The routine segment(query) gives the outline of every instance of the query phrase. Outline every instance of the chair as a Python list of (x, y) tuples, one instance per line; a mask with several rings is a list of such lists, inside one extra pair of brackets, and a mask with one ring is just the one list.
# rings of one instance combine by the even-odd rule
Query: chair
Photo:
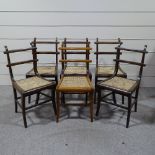
[[(63, 103), (65, 99), (64, 95), (60, 101), (60, 94), (62, 95), (67, 94), (86, 94), (86, 104), (73, 103), (65, 103), (65, 105), (81, 106), (85, 105), (89, 105), (90, 109), (90, 115), (91, 123), (93, 120), (93, 95), (94, 89), (91, 82), (90, 77), (89, 67), (88, 63), (93, 62), (86, 57), (86, 53), (88, 54), (91, 49), (90, 47), (79, 47), (75, 46), (70, 47), (66, 47), (66, 44), (62, 43), (62, 47), (58, 48), (60, 49), (62, 54), (62, 59), (58, 61), (61, 62), (63, 70), (61, 74), (61, 78), (58, 84), (56, 89), (57, 99), (57, 122), (59, 122), (60, 108), (60, 102), (63, 98)], [(71, 58), (67, 57), (69, 53), (70, 54), (81, 54), (79, 53), (84, 54), (85, 57), (82, 59), (80, 56), (79, 60), (77, 57), (76, 59), (72, 57)], [(76, 66), (68, 66), (68, 63), (76, 63)], [(81, 63), (85, 65), (81, 66), (85, 69), (80, 70), (81, 68), (82, 67), (78, 64), (82, 64)], [(85, 44), (85, 42), (74, 42), (75, 44), (77, 43), (79, 44), (80, 43)], [(89, 97), (89, 102), (88, 104), (87, 97), (88, 95)], [(73, 69), (68, 69), (68, 67), (70, 67)], [(80, 68), (78, 69), (74, 69), (74, 67), (76, 68)], [(72, 42), (68, 42), (72, 44), (73, 42)]]
[[(56, 40), (52, 41), (46, 41), (38, 40), (37, 38), (33, 38), (35, 39), (30, 43), (32, 47), (37, 47), (37, 51), (36, 49), (34, 52), (35, 57), (41, 61), (39, 61), (36, 62), (36, 64), (37, 70), (40, 76), (56, 82), (57, 84), (58, 80), (58, 56), (59, 54), (58, 49), (58, 45), (59, 43), (56, 37)], [(26, 78), (27, 78), (35, 76), (34, 69), (32, 68), (31, 70), (26, 73)], [(46, 62), (42, 62), (46, 60), (43, 60), (42, 61), (40, 59), (49, 59), (50, 59), (48, 64), (47, 61)], [(31, 101), (31, 96), (29, 96), (29, 104)], [(41, 94), (37, 94), (37, 98), (39, 99), (40, 95)], [(50, 50), (45, 50), (48, 48), (50, 48)], [(42, 57), (47, 56), (44, 58)]]
[[(90, 48), (90, 42), (89, 42), (87, 37), (85, 41), (73, 41), (67, 40), (67, 38), (66, 37), (62, 43), (62, 46), (58, 49), (61, 50), (61, 57), (63, 61), (61, 61), (62, 67), (61, 75), (59, 76), (66, 75), (89, 75), (90, 79), (92, 79), (92, 75), (89, 69), (89, 61), (90, 50), (93, 48)], [(62, 95), (63, 103), (65, 103), (65, 97), (63, 93)], [(87, 102), (87, 93), (86, 95), (86, 104)], [(77, 61), (74, 60), (77, 59)], [(88, 60), (88, 61), (84, 61), (87, 60)]]
[[(105, 80), (98, 82), (96, 86), (96, 90), (98, 93), (98, 100), (97, 105), (96, 116), (98, 116), (101, 102), (103, 102), (114, 105), (127, 110), (127, 115), (126, 128), (130, 127), (129, 126), (130, 116), (132, 107), (135, 106), (135, 112), (137, 111), (137, 107), (139, 88), (142, 76), (143, 68), (145, 66), (144, 61), (146, 52), (147, 54), (146, 48), (146, 44), (143, 50), (139, 50), (131, 49), (120, 47), (116, 47), (117, 53), (117, 58), (113, 61), (116, 61), (115, 71), (113, 76)], [(122, 77), (118, 77), (118, 71), (120, 63), (124, 63), (138, 66), (139, 70), (138, 78), (136, 79), (135, 80)], [(111, 102), (105, 99), (105, 95), (103, 98), (100, 91), (105, 90), (111, 91), (116, 94), (123, 95), (121, 96), (125, 96), (128, 98), (128, 102), (127, 105), (123, 104), (125, 105), (117, 104), (113, 99), (113, 102)], [(129, 53), (136, 53), (140, 55), (140, 57), (137, 57), (141, 59), (140, 62), (136, 62), (132, 60), (120, 59), (120, 56), (121, 52), (125, 52), (127, 51)]]
[[(71, 59), (77, 59), (78, 55), (80, 60), (82, 56), (83, 56), (85, 60), (89, 60), (90, 50), (93, 48), (90, 48), (90, 42), (89, 42), (87, 37), (85, 41), (73, 41), (67, 40), (67, 38), (66, 37), (62, 43), (62, 46), (64, 46), (58, 49), (62, 50), (61, 54), (61, 58), (64, 60)], [(89, 62), (87, 62), (82, 65), (81, 64), (78, 66), (72, 63), (72, 65), (69, 64), (72, 62), (65, 61), (63, 62), (62, 63), (62, 74), (71, 75), (78, 74), (82, 75), (87, 73), (89, 71), (90, 78), (91, 78), (91, 74), (89, 70)], [(76, 63), (75, 61), (74, 63)]]
[[(44, 62), (37, 61), (37, 68), (39, 75), (45, 78), (47, 78), (51, 80), (56, 81), (57, 84), (58, 78), (58, 54), (59, 54), (58, 50), (58, 46), (59, 42), (58, 43), (57, 39), (54, 41), (45, 41), (37, 40), (35, 37), (34, 39), (31, 43), (32, 48), (33, 47), (37, 47), (37, 50), (35, 51), (34, 52), (36, 58), (39, 59), (40, 54), (41, 55), (40, 60), (43, 55), (47, 55), (48, 56), (44, 59), (51, 58), (49, 63), (45, 62)], [(26, 74), (26, 78), (28, 78), (34, 76), (35, 76), (35, 74), (33, 68)], [(50, 45), (50, 50), (47, 51), (46, 48), (49, 48)], [(53, 63), (52, 61), (53, 59)], [(40, 64), (38, 63), (40, 62)]]
[(59, 122), (60, 113), (60, 109), (61, 103), (60, 97), (62, 93), (75, 94), (88, 94), (89, 98), (89, 103), (85, 104), (79, 103), (72, 103), (66, 104), (64, 105), (80, 106), (89, 105), (90, 111), (90, 119), (92, 123), (93, 121), (93, 97), (94, 89), (91, 81), (90, 80), (89, 76), (85, 76), (75, 75), (67, 76), (63, 75), (60, 80), (56, 88), (56, 95), (57, 111), (57, 117), (56, 121)]
[[(22, 110), (22, 112), (24, 124), (25, 128), (27, 128), (26, 111), (30, 109), (40, 105), (47, 102), (51, 101), (52, 102), (55, 114), (56, 114), (55, 95), (55, 91), (56, 83), (53, 81), (46, 80), (39, 76), (38, 71), (37, 73), (36, 62), (39, 60), (37, 60), (35, 55), (36, 51), (36, 47), (27, 48), (21, 49), (8, 50), (8, 48), (9, 47), (5, 46), (5, 50), (4, 54), (6, 54), (8, 63), (7, 62), (7, 66), (9, 69), (10, 76), (14, 95), (15, 109), (16, 114), (18, 111), (18, 105)], [(14, 75), (14, 71), (13, 70), (15, 66), (24, 65), (22, 64), (27, 64), (29, 63), (33, 63), (33, 67), (35, 75), (35, 76), (24, 79), (17, 80)], [(48, 99), (40, 102), (37, 99), (37, 103), (36, 101), (35, 104), (27, 106), (25, 102), (26, 97), (35, 94), (37, 94), (46, 89), (50, 89), (52, 93), (52, 96), (47, 95)], [(33, 53), (33, 59), (14, 62), (12, 61), (14, 56), (17, 54), (22, 54), (23, 58), (22, 56), (23, 59), (27, 57), (29, 51)], [(23, 66), (23, 70), (25, 69)]]
[[(96, 56), (96, 64), (95, 81), (95, 89), (96, 87), (98, 82), (106, 78), (107, 78), (111, 77), (114, 73), (115, 69), (115, 65), (110, 64), (112, 63), (111, 61), (109, 66), (109, 64), (107, 65), (103, 64), (103, 62), (99, 61), (102, 57), (102, 61), (108, 58), (104, 55), (113, 56), (117, 57), (117, 53), (115, 49), (116, 46), (121, 46), (122, 44), (121, 40), (120, 39), (119, 37), (118, 40), (110, 41), (104, 41), (100, 40), (97, 38), (95, 43), (96, 45), (96, 52), (94, 53)], [(127, 75), (122, 69), (119, 65), (118, 67), (118, 71), (117, 76), (126, 78), (127, 76)], [(94, 103), (96, 103), (96, 91), (95, 94), (94, 101), (95, 99)], [(114, 93), (112, 93), (114, 99), (115, 101), (116, 99), (114, 98), (116, 98)], [(122, 97), (122, 103), (124, 103), (124, 97)], [(111, 94), (111, 93), (109, 94), (110, 96)]]

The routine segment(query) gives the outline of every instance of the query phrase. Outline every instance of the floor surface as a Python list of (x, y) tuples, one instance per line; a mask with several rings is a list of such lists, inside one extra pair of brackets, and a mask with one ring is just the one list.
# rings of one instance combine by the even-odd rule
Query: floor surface
[[(89, 121), (89, 112), (87, 107), (83, 108), (74, 107), (62, 108), (60, 122), (56, 124), (53, 110), (51, 104), (44, 105), (28, 112), (27, 115), (28, 128), (26, 130), (24, 127), (21, 113), (14, 113), (14, 104), (12, 90), (10, 86), (0, 86), (0, 155), (155, 155), (155, 88), (141, 88), (138, 106), (138, 112), (132, 112), (131, 117), (130, 126), (127, 130), (125, 127), (126, 119), (126, 112), (116, 107), (105, 104), (101, 106), (100, 116), (97, 119), (95, 116), (93, 124)], [(94, 106), (94, 114), (96, 110), (96, 106)]]

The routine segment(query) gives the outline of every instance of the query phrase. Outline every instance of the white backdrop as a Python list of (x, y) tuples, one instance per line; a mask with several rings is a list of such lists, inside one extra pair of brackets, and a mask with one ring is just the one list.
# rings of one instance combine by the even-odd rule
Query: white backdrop
[[(94, 60), (91, 66), (92, 70), (94, 69), (95, 59), (93, 53), (95, 49), (94, 42), (97, 37), (104, 39), (117, 39), (119, 36), (123, 42), (125, 47), (143, 49), (144, 45), (147, 44), (149, 53), (147, 56), (146, 61), (147, 66), (144, 70), (144, 73), (142, 82), (142, 86), (147, 87), (155, 87), (155, 18), (155, 0), (83, 0), (63, 0), (15, 0), (1, 0), (0, 3), (0, 85), (5, 85), (10, 84), (10, 80), (8, 74), (8, 69), (5, 67), (6, 63), (6, 58), (2, 52), (4, 51), (4, 45), (8, 45), (9, 48), (19, 48), (28, 47), (31, 40), (35, 37), (45, 39), (52, 39), (57, 37), (61, 42), (64, 37), (75, 39), (84, 39), (86, 36), (90, 39), (93, 49), (91, 57)], [(132, 77), (136, 74), (135, 72), (135, 68), (129, 69), (129, 67), (125, 66), (128, 72), (128, 75)], [(17, 68), (16, 73), (19, 76), (23, 76), (25, 70), (18, 70)], [(126, 55), (126, 57), (131, 58), (135, 60), (137, 59), (135, 55)], [(15, 58), (20, 60), (20, 55)], [(106, 59), (107, 63), (111, 59)]]

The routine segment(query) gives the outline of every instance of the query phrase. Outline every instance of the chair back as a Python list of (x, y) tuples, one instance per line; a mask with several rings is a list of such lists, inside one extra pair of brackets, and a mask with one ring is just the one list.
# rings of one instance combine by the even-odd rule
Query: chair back
[[(116, 62), (115, 70), (115, 74), (117, 74), (118, 70), (118, 65), (119, 67), (120, 63), (124, 63), (137, 66), (139, 67), (138, 76), (139, 80), (141, 80), (142, 75), (143, 71), (143, 67), (144, 67), (147, 65), (144, 63), (145, 59), (145, 55), (148, 53), (146, 49), (147, 49), (147, 45), (145, 45), (143, 50), (132, 49), (120, 47), (116, 47), (117, 53), (117, 58), (113, 60)], [(121, 59), (121, 57), (119, 57), (120, 53), (124, 53), (122, 52), (135, 53), (136, 53), (140, 56), (137, 58), (141, 59), (138, 61), (137, 60), (135, 61), (131, 60), (127, 59), (129, 60), (125, 59)]]
[[(57, 38), (53, 41), (46, 41), (38, 40), (37, 38), (33, 38), (35, 39), (29, 44), (33, 47), (36, 47), (37, 49), (34, 54), (34, 55), (36, 59), (40, 60), (39, 57), (39, 55), (43, 55), (47, 57), (44, 58), (46, 59), (50, 59), (50, 61), (48, 64), (47, 62), (41, 63), (44, 65), (50, 64), (56, 66), (56, 71), (58, 68), (58, 54), (59, 54), (58, 50), (58, 46), (59, 42), (58, 42)], [(40, 62), (41, 61), (39, 61), (38, 61), (36, 65), (37, 67)], [(52, 60), (54, 56), (55, 54), (54, 62), (52, 62)], [(45, 49), (49, 48), (50, 45), (50, 50), (47, 50)], [(54, 55), (50, 57), (49, 58), (49, 55)], [(47, 54), (48, 56), (46, 56)]]
[[(19, 65), (31, 63), (33, 63), (33, 68), (36, 76), (37, 74), (38, 73), (36, 68), (35, 66), (37, 61), (38, 61), (35, 57), (34, 53), (36, 52), (36, 47), (33, 47), (21, 49), (17, 49), (9, 50), (7, 46), (5, 46), (5, 49), (4, 54), (6, 54), (7, 58), (7, 65), (5, 65), (9, 68), (9, 72), (11, 80), (12, 82), (14, 79), (13, 69), (12, 67)], [(13, 62), (11, 55), (17, 53), (24, 53), (25, 56), (26, 54), (27, 56), (28, 52), (32, 52), (33, 58), (28, 60), (19, 61), (15, 61)]]
[[(115, 49), (116, 46), (121, 46), (123, 44), (121, 40), (120, 39), (119, 37), (117, 40), (111, 41), (106, 41), (108, 40), (103, 41), (98, 38), (97, 38), (95, 43), (96, 45), (96, 52), (94, 53), (96, 56), (96, 68), (100, 65), (99, 62), (99, 58), (101, 58), (103, 56), (104, 59), (104, 55), (112, 55), (116, 56), (117, 59), (117, 51)], [(106, 50), (106, 46), (107, 47), (109, 48), (107, 52)], [(118, 53), (121, 54), (121, 53), (122, 52)]]
[[(70, 63), (74, 64), (75, 62), (77, 65), (81, 65), (79, 64), (83, 63), (85, 67), (86, 66), (88, 72), (89, 70), (89, 63), (92, 62), (89, 58), (90, 52), (90, 50), (93, 48), (90, 48), (90, 42), (89, 42), (87, 37), (85, 41), (70, 41), (65, 38), (63, 42), (62, 43), (61, 47), (59, 48), (61, 51), (61, 59), (62, 60), (58, 61), (62, 63), (62, 70), (64, 70), (68, 65)], [(84, 56), (84, 58), (81, 57)]]
[[(71, 59), (75, 60), (73, 59), (76, 58), (77, 60), (78, 55), (81, 57), (82, 57), (82, 55), (85, 57), (84, 60), (89, 60), (89, 56), (91, 48), (90, 47), (90, 42), (89, 42), (87, 37), (85, 41), (73, 41), (67, 40), (67, 39), (66, 37), (62, 43), (61, 51), (62, 49), (61, 56), (62, 60), (66, 60), (69, 59), (69, 56), (73, 57)], [(64, 61), (66, 62), (62, 62), (62, 68), (64, 71), (65, 67), (67, 67), (69, 61)], [(89, 61), (84, 62), (86, 63), (87, 70), (89, 70)], [(79, 59), (78, 60), (82, 60), (81, 58)]]

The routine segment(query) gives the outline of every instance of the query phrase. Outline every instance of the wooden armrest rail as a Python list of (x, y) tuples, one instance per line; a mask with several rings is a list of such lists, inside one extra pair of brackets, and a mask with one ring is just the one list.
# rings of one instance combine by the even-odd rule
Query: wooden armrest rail
[[(116, 56), (117, 52), (96, 52), (93, 54), (112, 54), (110, 55), (115, 54)], [(122, 54), (122, 52), (119, 53)]]
[(119, 62), (131, 64), (133, 65), (146, 66), (146, 64), (136, 62), (130, 61), (119, 59), (114, 59), (114, 61)]
[(30, 60), (17, 62), (13, 63), (7, 64), (7, 67), (14, 66), (22, 64), (34, 62), (39, 60), (37, 59), (33, 59), (35, 60)]

